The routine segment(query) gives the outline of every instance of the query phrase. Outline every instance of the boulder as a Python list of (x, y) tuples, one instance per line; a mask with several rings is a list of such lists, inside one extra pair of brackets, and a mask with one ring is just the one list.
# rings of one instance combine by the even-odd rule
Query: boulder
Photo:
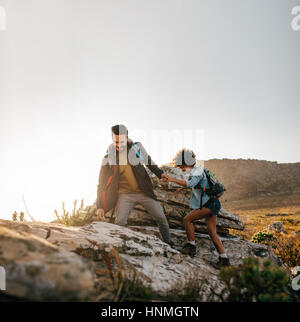
[(273, 231), (278, 233), (283, 232), (285, 234), (287, 234), (287, 232), (283, 227), (282, 223), (278, 221), (276, 222), (275, 222), (271, 224), (267, 227), (268, 230)]
[[(92, 269), (92, 263), (87, 262), (81, 257), (76, 254), (47, 241), (38, 235), (43, 235), (41, 230), (41, 234), (35, 235), (36, 229), (32, 227), (23, 224), (18, 227), (18, 225), (3, 225), (2, 221), (0, 228), (0, 262), (6, 272), (6, 288), (5, 295), (23, 299), (37, 301), (41, 300), (58, 301), (74, 300), (81, 301), (89, 298), (89, 294), (94, 285)], [(12, 226), (18, 229), (11, 229)], [(28, 229), (30, 233), (26, 232)]]
[[(176, 229), (184, 230), (183, 219), (190, 211), (189, 203), (190, 199), (190, 189), (183, 189), (178, 192), (179, 186), (173, 183), (166, 183), (158, 179), (155, 175), (148, 171), (150, 177), (157, 197), (163, 208), (170, 227)], [(238, 216), (230, 213), (223, 208), (222, 207), (217, 219), (217, 232), (220, 234), (229, 234), (229, 229), (244, 230), (244, 225)], [(149, 226), (156, 226), (155, 222), (150, 214), (146, 212), (142, 206), (138, 205), (131, 211), (128, 220), (128, 225)], [(185, 179), (186, 177), (181, 170), (173, 167), (164, 166), (162, 168), (164, 172), (180, 179)], [(204, 219), (195, 222), (195, 231), (201, 233), (207, 233), (207, 231)], [(106, 218), (112, 222), (114, 222), (114, 213), (111, 211), (106, 214)], [(95, 208), (95, 203), (93, 207)]]
[[(111, 281), (104, 252), (111, 255), (117, 250), (124, 270), (128, 272), (135, 270), (142, 276), (144, 281), (156, 292), (162, 296), (180, 282), (184, 282), (187, 276), (196, 273), (206, 281), (207, 288), (203, 295), (204, 301), (209, 295), (209, 289), (221, 290), (223, 285), (218, 276), (219, 271), (212, 266), (219, 258), (212, 242), (207, 234), (195, 233), (196, 241), (199, 251), (194, 258), (181, 254), (178, 250), (186, 240), (185, 231), (178, 229), (171, 229), (171, 235), (175, 245), (173, 249), (161, 240), (158, 228), (151, 226), (139, 226), (123, 227), (104, 222), (96, 222), (80, 227), (73, 227), (52, 223), (23, 223), (0, 220), (0, 261), (6, 270), (7, 278), (7, 289), (3, 294), (24, 300), (33, 300), (46, 301), (50, 300), (63, 301), (73, 300), (82, 301), (86, 300), (91, 301), (115, 300)], [(268, 246), (252, 243), (235, 236), (228, 235), (221, 238), (227, 253), (233, 265), (241, 264), (243, 258), (250, 257), (269, 258), (275, 262), (277, 258)], [(95, 247), (93, 243), (97, 243), (100, 248)]]

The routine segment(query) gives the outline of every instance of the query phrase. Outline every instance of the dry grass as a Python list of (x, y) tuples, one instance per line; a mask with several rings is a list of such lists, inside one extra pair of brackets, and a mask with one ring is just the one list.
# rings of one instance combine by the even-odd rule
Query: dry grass
[[(264, 203), (259, 204), (258, 201), (260, 200), (251, 200), (251, 203), (248, 199), (245, 203), (243, 201), (239, 201), (240, 205), (240, 210), (238, 204), (228, 203), (224, 203), (224, 208), (229, 211), (238, 215), (244, 223), (245, 227), (244, 231), (240, 231), (232, 230), (231, 233), (241, 236), (247, 240), (251, 240), (253, 234), (266, 228), (268, 225), (278, 221), (282, 222), (284, 229), (289, 233), (300, 229), (300, 205), (280, 206), (272, 206), (272, 202), (268, 202), (268, 200), (264, 200)], [(246, 202), (247, 202), (248, 210), (245, 206)]]

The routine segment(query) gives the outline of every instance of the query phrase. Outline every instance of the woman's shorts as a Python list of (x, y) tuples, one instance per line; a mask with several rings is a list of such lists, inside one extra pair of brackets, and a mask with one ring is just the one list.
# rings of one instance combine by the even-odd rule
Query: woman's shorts
[(221, 208), (221, 204), (219, 200), (219, 199), (215, 198), (217, 199), (211, 199), (202, 206), (211, 210), (211, 214), (217, 216)]

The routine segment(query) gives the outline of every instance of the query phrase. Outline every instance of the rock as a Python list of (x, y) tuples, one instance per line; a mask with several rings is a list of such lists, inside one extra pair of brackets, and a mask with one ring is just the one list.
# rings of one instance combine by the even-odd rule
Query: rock
[[(112, 301), (114, 297), (112, 285), (105, 262), (104, 251), (112, 257), (114, 249), (118, 252), (125, 272), (129, 272), (135, 269), (142, 276), (144, 281), (159, 294), (164, 295), (177, 284), (185, 281), (186, 277), (195, 272), (207, 282), (207, 289), (203, 294), (204, 298), (209, 296), (209, 288), (212, 287), (216, 290), (221, 290), (223, 285), (218, 276), (218, 271), (212, 265), (217, 259), (218, 255), (211, 240), (207, 234), (195, 233), (199, 253), (193, 258), (181, 254), (178, 250), (186, 240), (185, 231), (177, 229), (171, 229), (171, 235), (175, 244), (173, 248), (161, 241), (158, 227), (142, 226), (123, 227), (104, 222), (94, 222), (88, 225), (80, 227), (72, 227), (51, 223), (22, 223), (0, 220), (0, 259), (6, 269), (7, 277), (7, 295), (28, 300), (54, 300), (64, 301), (68, 300), (91, 301), (107, 300)], [(277, 263), (277, 258), (268, 246), (252, 243), (235, 236), (228, 235), (221, 238), (227, 253), (233, 265), (238, 265), (242, 263), (242, 259), (248, 257), (256, 257), (269, 258)], [(100, 246), (101, 252), (91, 243), (96, 243)]]
[(292, 234), (297, 236), (300, 237), (300, 230), (296, 231), (295, 231), (290, 234)]
[(279, 222), (275, 222), (271, 224), (267, 227), (268, 230), (276, 232), (282, 232), (286, 234), (287, 234), (287, 232), (283, 227), (282, 223), (278, 221)]
[[(174, 228), (184, 230), (183, 219), (190, 211), (189, 205), (190, 195), (190, 189), (184, 189), (175, 194), (175, 192), (179, 187), (172, 183), (165, 183), (160, 180), (148, 170), (148, 172), (150, 177), (157, 197), (161, 204), (164, 210), (164, 212), (169, 223), (170, 228)], [(237, 215), (232, 214), (222, 208), (219, 213), (217, 221), (217, 232), (220, 234), (229, 234), (229, 229), (244, 230), (244, 225)], [(128, 219), (128, 225), (149, 226), (157, 226), (151, 215), (141, 206), (137, 205), (131, 212)], [(180, 179), (184, 179), (185, 177), (181, 170), (172, 167), (164, 166), (162, 168), (164, 172)], [(195, 222), (195, 231), (201, 233), (207, 233), (207, 231), (204, 219)], [(106, 214), (106, 218), (114, 222), (114, 217), (112, 211)], [(95, 204), (93, 206), (95, 209)]]
[[(40, 300), (53, 300), (57, 301), (76, 300), (86, 300), (94, 284), (92, 269), (92, 264), (84, 261), (82, 257), (57, 246), (34, 234), (35, 228), (28, 225), (20, 224), (20, 226), (15, 224), (3, 226), (3, 221), (0, 227), (0, 262), (6, 271), (6, 295), (33, 301)], [(15, 230), (8, 228), (9, 226), (17, 228)], [(32, 233), (25, 232), (26, 230)]]

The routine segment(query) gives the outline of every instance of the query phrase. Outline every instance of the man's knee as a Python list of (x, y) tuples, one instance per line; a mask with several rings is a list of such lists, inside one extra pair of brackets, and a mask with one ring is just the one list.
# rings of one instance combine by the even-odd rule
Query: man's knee
[(158, 224), (162, 224), (164, 225), (168, 224), (165, 214), (164, 215), (163, 211), (159, 212), (157, 212), (154, 214), (154, 218), (155, 220)]
[(121, 226), (126, 226), (127, 222), (127, 217), (120, 214), (121, 215), (117, 214), (116, 215), (115, 224)]

